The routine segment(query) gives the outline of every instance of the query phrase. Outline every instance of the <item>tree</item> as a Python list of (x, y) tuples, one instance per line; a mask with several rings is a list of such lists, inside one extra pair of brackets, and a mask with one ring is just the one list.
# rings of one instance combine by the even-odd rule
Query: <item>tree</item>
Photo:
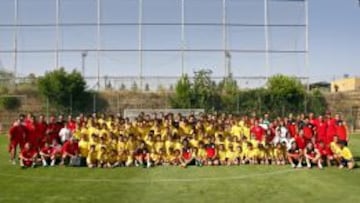
[(283, 75), (276, 75), (269, 78), (267, 85), (268, 91), (271, 96), (270, 100), (272, 108), (276, 111), (276, 114), (280, 115), (289, 112), (303, 112), (305, 103), (306, 92), (304, 87), (299, 80), (296, 79), (296, 78)]
[(170, 102), (172, 107), (175, 108), (191, 108), (192, 106), (191, 101), (192, 95), (191, 84), (189, 78), (187, 74), (186, 74), (182, 76), (181, 77), (178, 81), (175, 86), (175, 92), (174, 96), (170, 97)]
[(122, 91), (126, 90), (126, 85), (123, 83), (121, 83), (120, 88), (121, 92)]
[(135, 80), (132, 84), (131, 89), (131, 91), (135, 92), (138, 91), (138, 86)]
[(193, 88), (192, 103), (194, 103), (194, 106), (198, 108), (203, 108), (207, 110), (219, 110), (221, 105), (220, 102), (220, 97), (217, 93), (216, 88), (216, 84), (215, 82), (211, 80), (211, 77), (212, 71), (207, 69), (202, 69), (194, 73), (196, 74), (195, 75)]
[(16, 110), (20, 108), (21, 106), (21, 102), (19, 98), (17, 97), (7, 96), (3, 96), (5, 97), (0, 97), (0, 109), (5, 110)]
[(150, 91), (150, 87), (148, 83), (146, 83), (144, 89), (147, 93), (148, 92)]
[(221, 97), (221, 101), (222, 109), (229, 112), (234, 110), (237, 109), (238, 97), (238, 86), (236, 80), (233, 79), (232, 75), (229, 75), (229, 76), (223, 79), (218, 85), (218, 90)]
[(70, 74), (63, 69), (65, 68), (61, 68), (50, 72), (46, 72), (44, 76), (39, 78), (38, 83), (38, 88), (41, 94), (51, 102), (55, 107), (59, 108), (68, 109), (69, 105), (72, 105), (72, 108), (81, 110), (84, 106), (84, 102), (88, 102), (87, 95), (85, 91), (86, 83), (80, 72), (73, 70)]

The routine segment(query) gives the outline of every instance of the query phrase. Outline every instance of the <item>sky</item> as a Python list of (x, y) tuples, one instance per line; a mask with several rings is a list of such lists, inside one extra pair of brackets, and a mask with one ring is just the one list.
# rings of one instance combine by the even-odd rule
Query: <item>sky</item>
[[(273, 75), (279, 73), (300, 76), (310, 76), (310, 81), (330, 81), (343, 75), (360, 76), (360, 9), (358, 0), (309, 0), (309, 68), (305, 69), (304, 54), (270, 54), (268, 71), (266, 70), (265, 53), (239, 53), (231, 52), (231, 69), (234, 76), (258, 76)], [(0, 68), (14, 71), (14, 58), (12, 53), (1, 53), (2, 50), (10, 51), (14, 49), (14, 27), (8, 26), (14, 22), (14, 0), (0, 0)], [(139, 76), (138, 52), (101, 52), (100, 57), (101, 76)], [(177, 76), (181, 74), (181, 52), (143, 52), (143, 76)], [(264, 24), (264, 0), (227, 0), (227, 22), (235, 24)], [(181, 26), (143, 26), (143, 49), (178, 49), (182, 46), (181, 39)], [(19, 24), (55, 24), (55, 0), (19, 0)], [(101, 26), (100, 45), (102, 49), (138, 49), (138, 26)], [(185, 26), (185, 45), (187, 49), (223, 49), (222, 28), (217, 26)], [(181, 23), (180, 0), (144, 0), (143, 23)], [(185, 23), (222, 23), (222, 0), (185, 0)], [(265, 36), (263, 27), (233, 27), (227, 28), (227, 49), (265, 50)], [(56, 29), (51, 27), (20, 27), (18, 31), (18, 50), (26, 50), (55, 49)], [(96, 49), (97, 44), (96, 26), (73, 26), (60, 28), (59, 49)], [(105, 23), (138, 23), (138, 0), (102, 0), (101, 21)], [(60, 23), (96, 23), (96, 0), (60, 0)], [(271, 50), (305, 50), (305, 27), (269, 27), (269, 44)], [(303, 3), (269, 0), (269, 24), (304, 24)], [(17, 61), (17, 75), (23, 76), (33, 73), (40, 75), (55, 68), (55, 53), (19, 53)], [(204, 68), (213, 70), (213, 76), (223, 76), (225, 72), (224, 67), (224, 53), (214, 53), (185, 52), (185, 72), (191, 75), (194, 71)], [(81, 52), (68, 53), (60, 53), (59, 64), (68, 70), (81, 69)], [(87, 52), (85, 76), (97, 76), (96, 52)], [(259, 80), (244, 81), (244, 85), (251, 83), (264, 83)]]

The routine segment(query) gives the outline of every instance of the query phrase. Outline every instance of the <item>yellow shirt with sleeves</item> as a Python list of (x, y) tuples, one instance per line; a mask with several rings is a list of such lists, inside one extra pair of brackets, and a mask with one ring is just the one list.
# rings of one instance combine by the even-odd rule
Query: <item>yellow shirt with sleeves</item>
[(232, 126), (230, 131), (231, 135), (233, 135), (239, 138), (241, 137), (242, 129), (239, 125), (234, 125)]
[(191, 139), (190, 142), (191, 146), (198, 148), (199, 146), (199, 140), (195, 139)]
[(170, 148), (174, 148), (174, 144), (175, 146), (174, 142), (170, 141), (171, 140), (166, 140), (165, 143), (165, 149), (167, 154), (171, 153), (170, 152)]
[(115, 154), (115, 155), (108, 154), (108, 160), (107, 161), (111, 164), (113, 164), (117, 162), (118, 160), (118, 155)]
[(197, 153), (197, 157), (203, 159), (205, 159), (207, 155), (206, 150), (204, 148), (200, 148)]
[(228, 160), (233, 160), (237, 158), (237, 153), (234, 151), (230, 151), (229, 149), (226, 153), (226, 158), (230, 159)]
[(331, 142), (330, 144), (330, 148), (333, 153), (337, 155), (340, 155), (341, 151), (340, 147), (338, 146), (336, 142)]
[(155, 142), (155, 143), (154, 147), (156, 152), (159, 153), (162, 148), (164, 148), (165, 145), (164, 142), (160, 141), (159, 141)]
[(353, 156), (349, 148), (347, 147), (342, 148), (344, 149), (340, 149), (340, 156), (346, 160), (350, 161), (351, 160), (353, 159)]
[(180, 142), (176, 142), (174, 146), (175, 151), (176, 150), (180, 150), (181, 152), (182, 148), (182, 144)]
[(220, 161), (225, 161), (226, 159), (226, 151), (224, 150), (220, 150), (219, 149), (218, 154)]
[(136, 149), (136, 145), (135, 141), (132, 141), (128, 140), (125, 145), (125, 149), (126, 149), (130, 152), (134, 151)]
[(96, 162), (97, 161), (97, 157), (98, 155), (96, 151), (91, 151), (93, 152), (89, 152), (87, 158), (87, 163), (90, 164), (91, 163), (92, 164)]
[(281, 158), (283, 158), (284, 154), (284, 153), (283, 149), (275, 148), (274, 151), (274, 157), (278, 159)]
[(98, 155), (97, 160), (101, 162), (107, 162), (108, 158), (107, 153), (105, 152), (99, 152)]
[(80, 155), (83, 157), (87, 157), (89, 152), (89, 146), (90, 146), (88, 141), (82, 140), (80, 140), (78, 144)]

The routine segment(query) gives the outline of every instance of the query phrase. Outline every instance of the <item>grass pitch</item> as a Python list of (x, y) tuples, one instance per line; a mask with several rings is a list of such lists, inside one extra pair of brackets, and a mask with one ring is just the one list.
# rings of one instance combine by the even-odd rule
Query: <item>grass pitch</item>
[[(6, 136), (0, 136), (0, 202), (104, 202), (231, 202), (347, 202), (360, 202), (360, 169), (350, 170), (340, 170), (333, 167), (322, 170), (316, 169), (292, 169), (288, 166), (238, 166), (228, 167), (224, 166), (214, 167), (192, 167), (185, 169), (177, 167), (160, 167), (148, 169), (138, 168), (97, 169), (57, 167), (53, 168), (20, 169), (20, 167), (11, 165), (8, 160)], [(359, 164), (360, 150), (360, 135), (352, 135), (350, 147)]]

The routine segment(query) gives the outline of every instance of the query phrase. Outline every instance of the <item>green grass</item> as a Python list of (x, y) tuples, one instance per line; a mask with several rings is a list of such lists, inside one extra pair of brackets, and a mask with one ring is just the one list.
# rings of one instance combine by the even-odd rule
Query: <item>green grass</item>
[[(12, 166), (8, 161), (5, 136), (0, 136), (0, 202), (87, 202), (184, 202), (354, 202), (360, 202), (360, 168), (352, 171), (333, 168), (327, 168), (323, 170), (314, 169), (310, 170), (306, 169), (294, 170), (287, 166), (250, 166), (228, 167), (207, 167), (199, 168), (193, 167), (186, 169), (175, 167), (161, 167), (149, 169), (135, 168), (100, 169), (74, 168), (64, 168), (60, 167), (52, 168), (21, 169), (17, 166)], [(353, 135), (350, 147), (356, 157), (360, 157), (360, 136)]]

